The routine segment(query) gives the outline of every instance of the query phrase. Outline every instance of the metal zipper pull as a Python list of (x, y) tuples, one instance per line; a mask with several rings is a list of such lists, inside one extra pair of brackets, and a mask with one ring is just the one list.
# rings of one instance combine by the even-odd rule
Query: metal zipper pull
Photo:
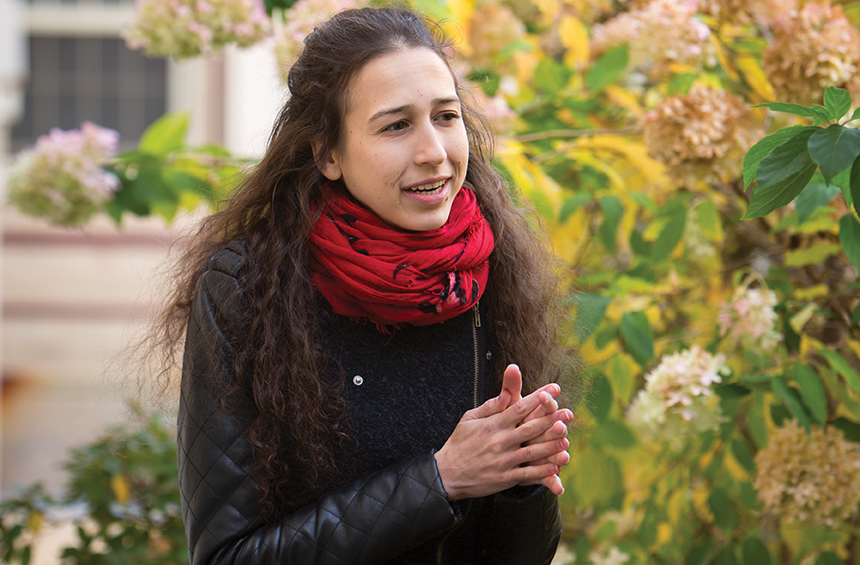
[(475, 327), (479, 328), (480, 326), (481, 328), (481, 320), (479, 308), (479, 302), (475, 302), (477, 303), (473, 306), (474, 318)]

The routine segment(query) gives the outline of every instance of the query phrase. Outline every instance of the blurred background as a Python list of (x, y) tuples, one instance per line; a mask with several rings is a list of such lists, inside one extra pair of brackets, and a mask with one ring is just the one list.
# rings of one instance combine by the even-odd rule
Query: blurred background
[[(62, 229), (24, 216), (2, 201), (2, 432), (0, 436), (0, 493), (14, 486), (42, 480), (56, 489), (62, 482), (61, 462), (69, 449), (125, 417), (124, 397), (134, 394), (134, 383), (128, 383), (122, 350), (152, 314), (153, 273), (164, 261), (175, 232), (190, 223), (180, 218), (169, 228), (163, 219), (127, 217), (121, 228), (104, 216), (79, 229)], [(133, 15), (133, 1), (0, 0), (0, 155), (2, 188), (12, 155), (32, 146), (52, 128), (75, 129), (86, 120), (120, 132), (120, 150), (133, 149), (145, 128), (166, 112), (187, 111), (190, 115), (189, 143), (220, 143), (241, 156), (261, 155), (272, 119), (285, 93), (275, 78), (274, 63), (267, 49), (231, 50), (221, 56), (178, 63), (129, 50), (119, 33)]]

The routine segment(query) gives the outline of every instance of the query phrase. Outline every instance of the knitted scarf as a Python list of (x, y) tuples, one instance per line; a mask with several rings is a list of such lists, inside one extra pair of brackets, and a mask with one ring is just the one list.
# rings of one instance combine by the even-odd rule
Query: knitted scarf
[(489, 268), (489, 257), (494, 245), (492, 231), (481, 212), (473, 192), (464, 186), (455, 197), (448, 220), (442, 227), (424, 232), (409, 232), (388, 225), (370, 211), (340, 193), (329, 191), (321, 214), (310, 235), (312, 281), (315, 287), (327, 300), (335, 313), (358, 319), (370, 319), (383, 334), (407, 324), (420, 326), (444, 321), (465, 312), (478, 302), (486, 287)]

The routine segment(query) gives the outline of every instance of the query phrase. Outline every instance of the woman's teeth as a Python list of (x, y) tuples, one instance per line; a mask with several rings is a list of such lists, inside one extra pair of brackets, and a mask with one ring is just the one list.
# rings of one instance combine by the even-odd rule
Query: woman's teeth
[(436, 183), (430, 184), (422, 185), (409, 189), (410, 191), (419, 193), (424, 194), (433, 194), (439, 192), (444, 186), (446, 181), (441, 181)]

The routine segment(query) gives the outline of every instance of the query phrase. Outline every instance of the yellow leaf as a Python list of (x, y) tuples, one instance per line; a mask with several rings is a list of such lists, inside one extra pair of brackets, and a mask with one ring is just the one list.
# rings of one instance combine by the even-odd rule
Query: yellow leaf
[(658, 524), (657, 533), (657, 538), (655, 542), (651, 547), (656, 550), (658, 548), (662, 546), (672, 539), (673, 530), (669, 523), (662, 522)]
[(847, 343), (849, 347), (855, 354), (859, 359), (860, 357), (860, 341), (852, 339), (848, 339)]
[(715, 49), (719, 63), (731, 80), (735, 81), (739, 80), (739, 76), (733, 64), (732, 63), (726, 48), (723, 43), (719, 41), (716, 36), (712, 33), (710, 40)]
[(613, 84), (605, 88), (604, 93), (610, 100), (612, 105), (620, 107), (629, 111), (634, 116), (641, 116), (644, 111), (642, 106), (639, 101), (639, 97), (630, 91)]
[(544, 17), (544, 21), (548, 23), (554, 20), (561, 7), (559, 0), (531, 0), (533, 5), (535, 5)]
[(785, 255), (785, 265), (789, 267), (800, 267), (812, 264), (819, 264), (829, 257), (841, 253), (841, 246), (835, 243), (819, 242), (807, 248), (797, 250), (787, 251)]
[(113, 493), (118, 502), (125, 504), (130, 500), (130, 488), (127, 479), (122, 475), (112, 475), (110, 482)]
[(741, 52), (736, 55), (735, 62), (738, 68), (743, 75), (746, 81), (756, 94), (764, 101), (770, 101), (774, 100), (775, 96), (773, 88), (766, 76), (758, 60), (751, 54), (747, 52)]
[(789, 324), (796, 334), (801, 334), (803, 328), (806, 324), (813, 316), (818, 306), (814, 303), (809, 303), (796, 314), (791, 317), (789, 321)]
[(826, 284), (819, 284), (808, 288), (800, 289), (795, 289), (795, 297), (800, 300), (809, 301), (814, 300), (815, 298), (827, 296), (830, 292)]
[(44, 522), (44, 517), (42, 513), (34, 510), (35, 511), (31, 512), (27, 519), (27, 528), (33, 532), (38, 532), (41, 528)]
[(559, 25), (559, 37), (562, 44), (568, 51), (565, 61), (567, 65), (575, 68), (580, 69), (587, 65), (590, 59), (590, 46), (588, 32), (586, 27), (581, 20), (573, 16), (565, 16), (561, 21)]
[(728, 471), (729, 475), (737, 481), (745, 481), (749, 479), (749, 474), (738, 462), (731, 451), (728, 449), (723, 461), (724, 467)]

